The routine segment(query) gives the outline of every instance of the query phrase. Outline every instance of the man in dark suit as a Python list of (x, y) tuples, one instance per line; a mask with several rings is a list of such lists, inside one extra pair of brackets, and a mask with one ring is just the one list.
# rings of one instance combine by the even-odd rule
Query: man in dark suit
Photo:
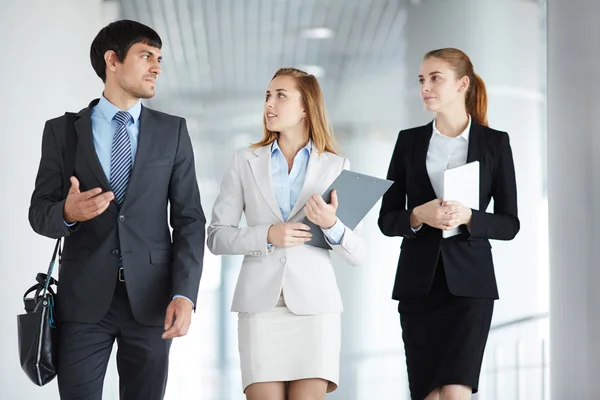
[[(121, 400), (163, 399), (168, 369), (168, 356), (172, 338), (187, 334), (197, 296), (202, 268), (205, 237), (205, 220), (196, 179), (192, 145), (184, 119), (155, 111), (142, 106), (141, 99), (153, 97), (156, 80), (161, 71), (161, 39), (154, 30), (137, 22), (122, 20), (110, 24), (100, 31), (91, 46), (91, 62), (97, 74), (105, 84), (103, 95), (78, 113), (73, 121), (66, 116), (49, 120), (45, 126), (42, 142), (42, 155), (29, 213), (30, 226), (39, 234), (53, 238), (65, 237), (60, 271), (57, 307), (59, 326), (58, 382), (61, 399), (101, 399), (103, 382), (114, 339), (118, 344), (117, 361), (120, 378)], [(70, 172), (67, 159), (73, 159)]]

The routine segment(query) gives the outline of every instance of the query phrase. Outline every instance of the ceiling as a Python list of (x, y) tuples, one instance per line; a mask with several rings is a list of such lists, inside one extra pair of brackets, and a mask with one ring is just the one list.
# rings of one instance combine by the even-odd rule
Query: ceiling
[[(406, 17), (405, 0), (121, 0), (122, 16), (145, 23), (156, 29), (163, 39), (163, 72), (152, 106), (184, 116), (188, 119), (191, 131), (203, 138), (206, 133), (225, 132), (241, 132), (261, 126), (264, 91), (275, 71), (282, 66), (292, 66), (311, 70), (315, 66), (324, 72), (319, 77), (333, 123), (352, 124), (355, 120), (362, 92), (389, 89), (389, 74), (395, 74), (400, 85), (403, 51), (402, 31)], [(310, 39), (305, 31), (314, 28), (329, 28), (332, 36), (322, 39)], [(348, 96), (357, 101), (347, 105)]]

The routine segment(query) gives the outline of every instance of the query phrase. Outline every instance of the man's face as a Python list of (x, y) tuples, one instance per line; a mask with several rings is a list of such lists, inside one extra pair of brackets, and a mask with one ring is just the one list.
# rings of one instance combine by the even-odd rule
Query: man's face
[(134, 97), (147, 99), (154, 97), (156, 80), (161, 71), (160, 65), (162, 58), (160, 49), (143, 43), (136, 43), (131, 47), (122, 63), (116, 62), (116, 77), (118, 85), (129, 94)]

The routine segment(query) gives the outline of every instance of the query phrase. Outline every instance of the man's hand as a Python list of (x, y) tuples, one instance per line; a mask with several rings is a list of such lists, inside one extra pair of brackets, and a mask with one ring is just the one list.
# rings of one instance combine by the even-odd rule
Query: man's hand
[(324, 229), (329, 229), (333, 227), (337, 221), (336, 213), (338, 206), (337, 190), (333, 190), (331, 194), (331, 201), (328, 205), (319, 194), (314, 194), (307, 202), (305, 208), (305, 213), (308, 220)]
[(193, 305), (190, 300), (183, 298), (175, 298), (170, 303), (166, 310), (165, 325), (165, 331), (162, 336), (163, 339), (172, 339), (172, 338), (185, 336), (188, 332), (191, 322), (191, 317), (193, 309)]
[(68, 193), (63, 212), (65, 222), (70, 223), (87, 221), (103, 213), (108, 207), (110, 203), (114, 198), (114, 194), (111, 192), (102, 193), (102, 188), (96, 188), (80, 193), (79, 182), (73, 175), (70, 179), (71, 183), (71, 187)]

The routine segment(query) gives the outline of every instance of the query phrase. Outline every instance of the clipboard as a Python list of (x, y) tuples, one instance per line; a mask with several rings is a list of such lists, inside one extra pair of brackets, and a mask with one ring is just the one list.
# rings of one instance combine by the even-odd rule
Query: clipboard
[[(322, 195), (325, 202), (329, 203), (331, 200), (331, 192), (335, 189), (337, 193), (339, 205), (336, 214), (339, 220), (343, 222), (347, 228), (354, 229), (383, 195), (391, 186), (394, 182), (347, 170), (343, 170), (326, 191)], [(325, 238), (321, 228), (311, 222), (305, 217), (302, 222), (310, 227), (310, 230), (313, 235), (310, 241), (304, 244), (327, 249), (331, 249)]]
[[(444, 170), (443, 199), (457, 201), (469, 208), (479, 210), (480, 161), (474, 161), (451, 169)], [(442, 232), (442, 238), (448, 238), (460, 234), (460, 226), (453, 229)]]

